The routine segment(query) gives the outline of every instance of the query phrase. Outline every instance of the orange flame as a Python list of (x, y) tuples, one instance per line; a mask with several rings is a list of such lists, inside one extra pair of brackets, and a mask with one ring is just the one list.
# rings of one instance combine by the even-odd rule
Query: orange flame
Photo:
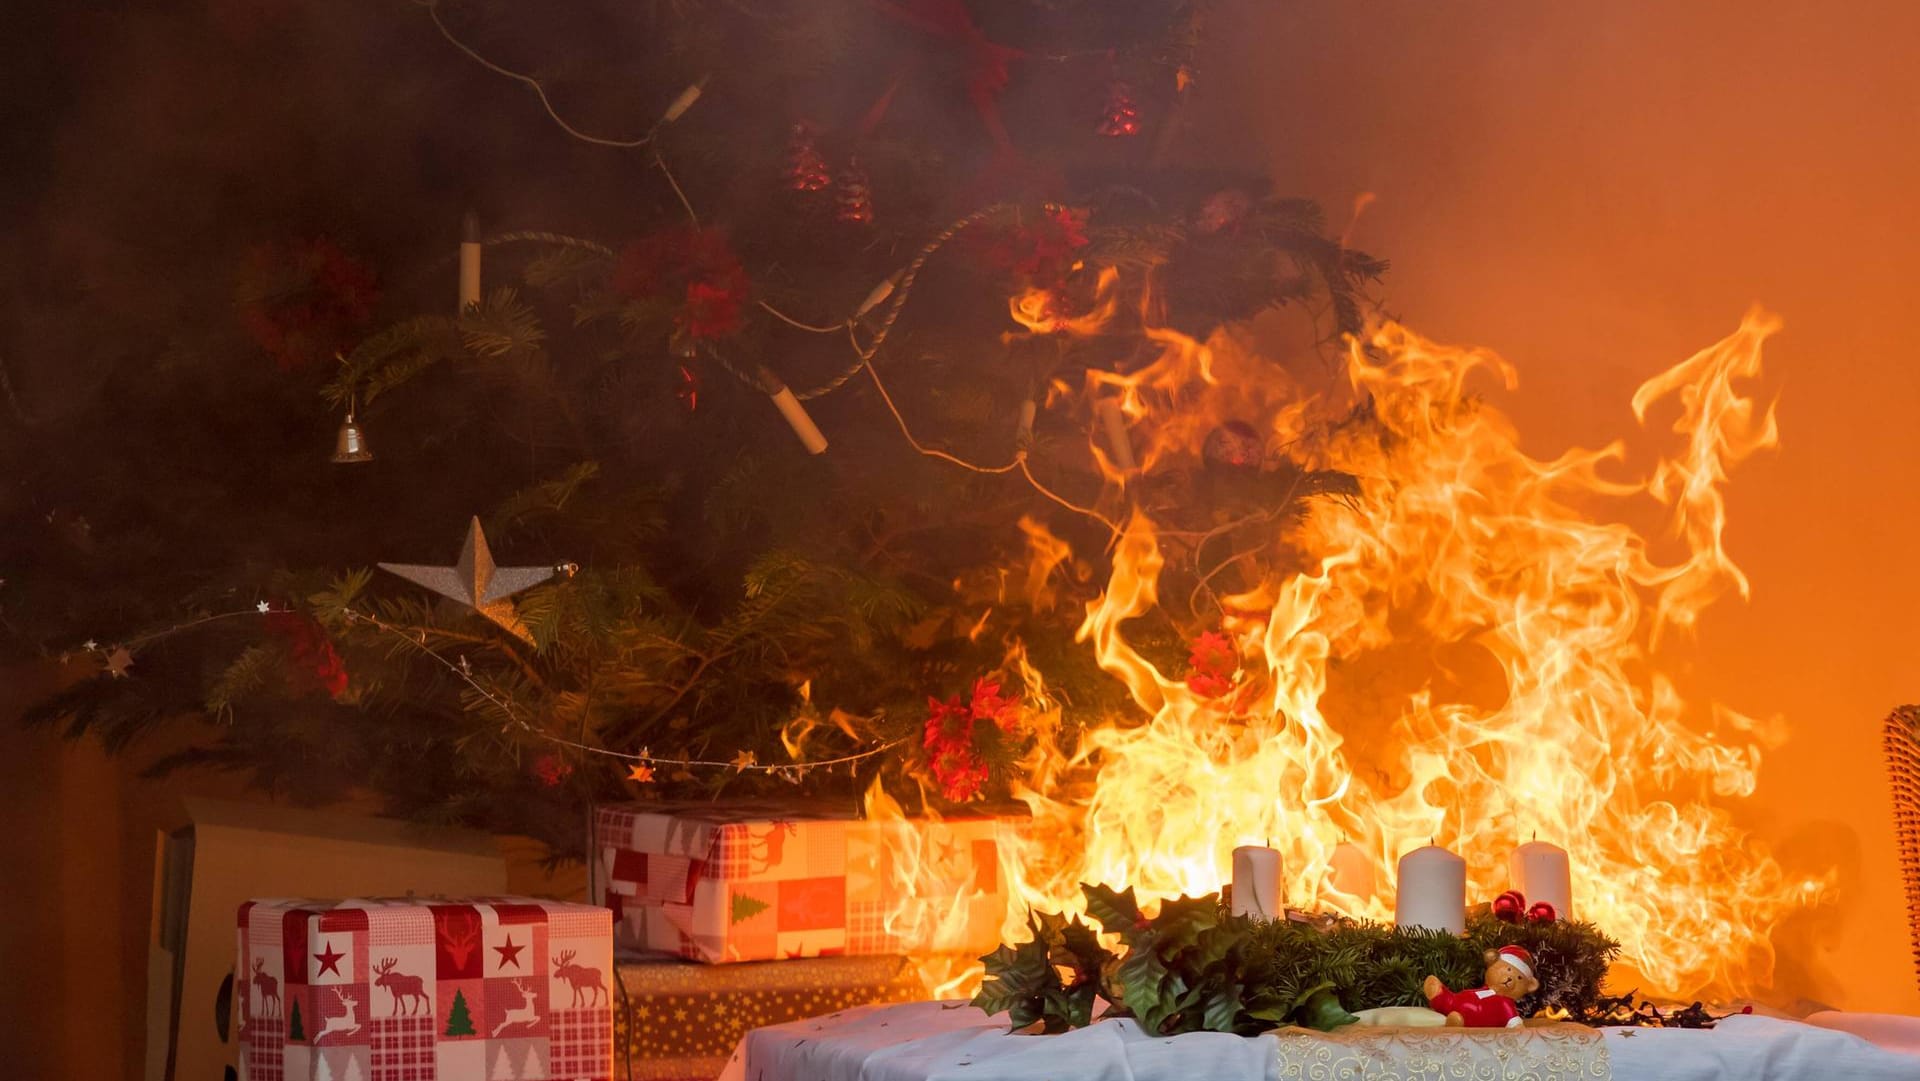
[[(1791, 877), (1713, 801), (1753, 792), (1766, 726), (1721, 707), (1691, 709), (1659, 662), (1663, 630), (1692, 628), (1702, 608), (1730, 589), (1745, 597), (1749, 583), (1724, 549), (1726, 469), (1778, 440), (1774, 417), (1737, 386), (1760, 373), (1761, 345), (1779, 322), (1756, 308), (1733, 335), (1640, 386), (1631, 403), (1638, 420), (1676, 397), (1682, 449), (1657, 461), (1648, 480), (1614, 479), (1627, 455), (1621, 442), (1539, 461), (1521, 451), (1513, 424), (1472, 389), (1487, 377), (1511, 391), (1514, 369), (1488, 352), (1437, 345), (1391, 323), (1348, 345), (1345, 371), (1362, 419), (1305, 440), (1310, 402), (1226, 335), (1203, 343), (1160, 329), (1161, 360), (1130, 374), (1094, 373), (1088, 389), (1116, 393), (1149, 442), (1141, 468), (1195, 451), (1208, 428), (1256, 407), (1303, 465), (1355, 477), (1358, 491), (1266, 526), (1243, 593), (1219, 601), (1241, 663), (1233, 695), (1203, 698), (1129, 641), (1129, 622), (1155, 613), (1173, 539), (1136, 509), (1111, 549), (1112, 574), (1077, 631), (1103, 669), (1124, 684), (1139, 713), (1089, 727), (1073, 747), (1058, 747), (1059, 706), (1017, 645), (1009, 660), (1038, 719), (1016, 791), (1033, 816), (1006, 863), (1014, 894), (1002, 933), (1017, 934), (1024, 906), (1077, 910), (1079, 882), (1133, 885), (1145, 899), (1216, 890), (1228, 881), (1233, 846), (1268, 843), (1282, 851), (1290, 905), (1389, 920), (1395, 862), (1433, 837), (1468, 859), (1471, 898), (1486, 900), (1508, 887), (1507, 854), (1533, 835), (1571, 853), (1575, 914), (1616, 936), (1652, 991), (1744, 991), (1771, 977), (1771, 929), (1827, 883)], [(1022, 522), (1029, 549), (1019, 591), (1038, 605), (1070, 552), (1038, 523)], [(1342, 840), (1364, 853), (1382, 890), (1360, 897), (1331, 888), (1331, 861)], [(1666, 563), (1625, 519), (1645, 497), (1664, 507), (1681, 556)], [(944, 987), (961, 987), (967, 974), (948, 969)]]

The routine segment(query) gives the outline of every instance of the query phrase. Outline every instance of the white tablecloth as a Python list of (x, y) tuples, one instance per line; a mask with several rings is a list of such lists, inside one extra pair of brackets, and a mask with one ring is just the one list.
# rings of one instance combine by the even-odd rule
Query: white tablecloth
[[(1280, 1041), (1202, 1032), (1169, 1038), (1147, 1036), (1132, 1020), (1116, 1019), (1070, 1033), (1045, 1037), (1008, 1035), (1003, 1019), (989, 1019), (971, 1007), (936, 1002), (859, 1008), (829, 1017), (754, 1030), (743, 1040), (721, 1081), (1282, 1081), (1285, 1076), (1315, 1076), (1300, 1065), (1297, 1041), (1284, 1062)], [(1920, 1081), (1920, 1058), (1844, 1031), (1760, 1016), (1735, 1016), (1711, 1030), (1602, 1029), (1603, 1056), (1588, 1056), (1581, 1076), (1616, 1081)], [(1439, 1076), (1434, 1061), (1415, 1062), (1373, 1062), (1354, 1081)], [(1892, 1018), (1886, 1024), (1897, 1033), (1920, 1033), (1920, 1018)]]

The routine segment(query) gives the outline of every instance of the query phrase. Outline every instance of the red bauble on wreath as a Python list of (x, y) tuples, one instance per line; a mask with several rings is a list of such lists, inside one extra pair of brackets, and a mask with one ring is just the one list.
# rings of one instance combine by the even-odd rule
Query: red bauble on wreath
[(1555, 922), (1558, 917), (1554, 907), (1550, 902), (1540, 901), (1531, 905), (1527, 911), (1527, 921), (1534, 924), (1547, 924)]
[(1492, 903), (1492, 913), (1495, 918), (1503, 922), (1516, 924), (1522, 921), (1526, 913), (1526, 900), (1519, 890), (1509, 890), (1496, 897)]

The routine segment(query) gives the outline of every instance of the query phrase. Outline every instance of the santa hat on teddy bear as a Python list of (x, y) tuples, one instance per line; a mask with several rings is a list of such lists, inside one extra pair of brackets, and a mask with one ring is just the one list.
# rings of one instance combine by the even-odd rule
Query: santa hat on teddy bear
[(1503, 961), (1514, 967), (1525, 977), (1531, 979), (1535, 977), (1533, 966), (1534, 960), (1530, 952), (1523, 947), (1515, 945), (1499, 947), (1497, 960)]

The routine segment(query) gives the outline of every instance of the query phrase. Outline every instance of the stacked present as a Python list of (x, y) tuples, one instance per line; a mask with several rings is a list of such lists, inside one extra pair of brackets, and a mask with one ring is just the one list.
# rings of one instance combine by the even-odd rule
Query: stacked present
[(856, 1006), (921, 1000), (927, 995), (914, 965), (902, 956), (857, 956), (711, 966), (670, 959), (618, 964), (619, 989), (615, 1031), (617, 1076), (631, 1081), (706, 1081), (719, 1076), (743, 1036), (755, 1028), (829, 1015)]
[(245, 1081), (465, 1081), (530, 1078), (611, 1079), (614, 994), (610, 913), (601, 907), (514, 898), (423, 900), (409, 898), (335, 901), (271, 900), (241, 905), (236, 983), (240, 1077)]
[(737, 802), (723, 805), (643, 803), (602, 806), (595, 814), (596, 883), (615, 914), (615, 941), (623, 947), (664, 952), (709, 963), (833, 956), (941, 952), (979, 954), (997, 945), (1008, 902), (1002, 865), (1017, 819), (1002, 817), (931, 820), (864, 821), (844, 811), (786, 803)]

